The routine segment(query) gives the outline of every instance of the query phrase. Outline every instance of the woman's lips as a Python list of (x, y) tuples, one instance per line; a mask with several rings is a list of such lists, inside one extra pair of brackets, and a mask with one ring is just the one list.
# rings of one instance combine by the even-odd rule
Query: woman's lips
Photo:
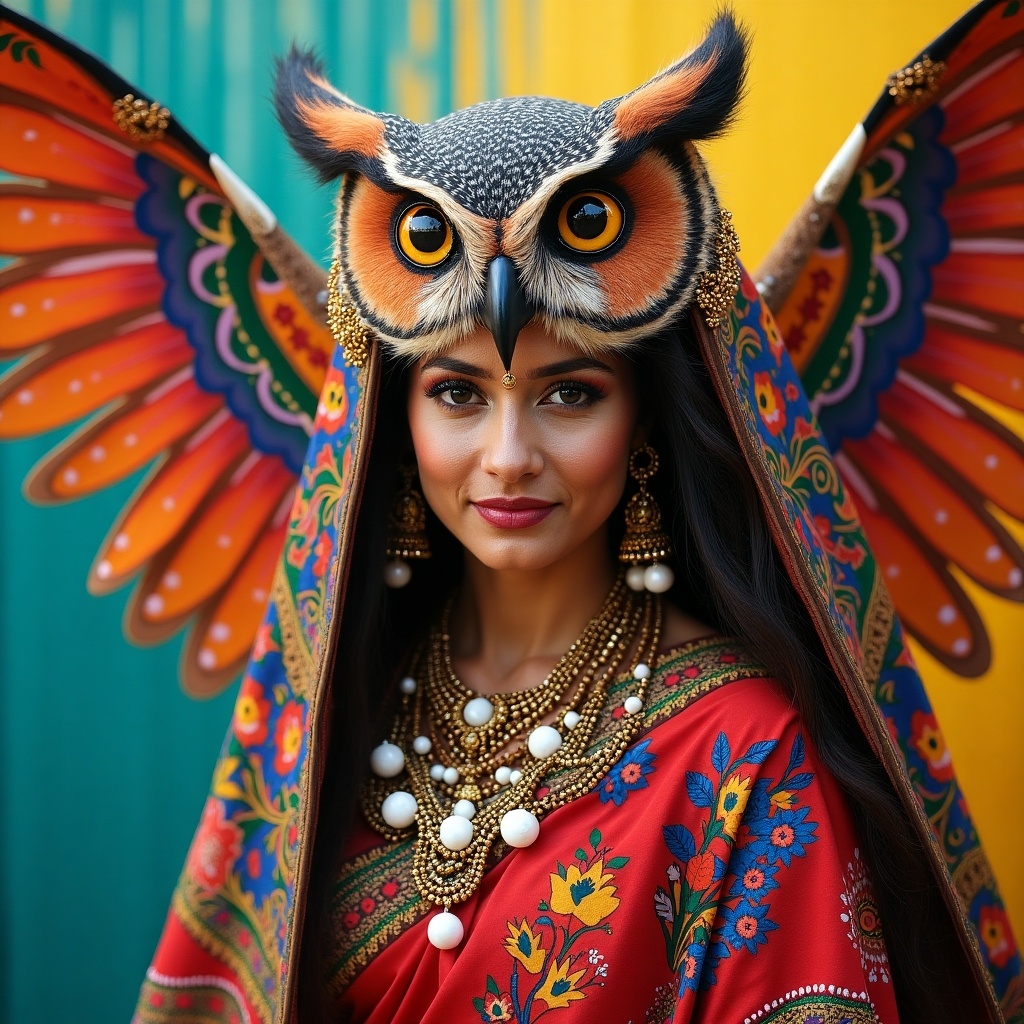
[(521, 529), (535, 525), (547, 517), (555, 507), (555, 503), (537, 499), (523, 498), (510, 499), (495, 498), (472, 502), (475, 509), (485, 521), (494, 526), (505, 529)]

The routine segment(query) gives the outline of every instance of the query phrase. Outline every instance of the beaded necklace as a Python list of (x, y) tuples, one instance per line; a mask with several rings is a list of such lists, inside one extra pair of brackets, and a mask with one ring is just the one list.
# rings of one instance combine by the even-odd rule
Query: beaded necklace
[[(492, 848), (500, 841), (510, 847), (525, 848), (537, 840), (543, 815), (591, 790), (621, 756), (641, 727), (650, 667), (661, 640), (663, 613), (660, 595), (631, 592), (620, 577), (597, 614), (542, 683), (522, 691), (482, 697), (461, 683), (452, 669), (449, 626), (452, 602), (410, 664), (409, 674), (400, 683), (400, 706), (390, 736), (371, 755), (372, 776), (364, 791), (363, 810), (372, 827), (394, 841), (416, 833), (412, 874), (422, 897), (443, 909), (428, 921), (428, 940), (440, 949), (455, 948), (464, 938), (464, 927), (450, 907), (469, 899), (483, 877)], [(620, 675), (632, 651), (633, 692), (625, 698), (618, 732), (600, 744), (593, 742), (610, 683)], [(542, 778), (558, 774), (560, 784), (539, 789)], [(539, 724), (553, 715), (556, 725)]]

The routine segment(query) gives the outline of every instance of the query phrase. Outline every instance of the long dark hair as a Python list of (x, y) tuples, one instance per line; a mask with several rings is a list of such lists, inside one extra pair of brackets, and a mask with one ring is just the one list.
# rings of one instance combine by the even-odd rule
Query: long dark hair
[[(861, 730), (774, 545), (751, 474), (717, 397), (689, 326), (684, 324), (648, 343), (634, 354), (636, 387), (641, 406), (653, 415), (651, 440), (660, 453), (663, 467), (651, 485), (673, 537), (678, 569), (669, 600), (723, 634), (738, 638), (770, 674), (788, 687), (816, 750), (849, 799), (864, 855), (873, 872), (902, 1024), (985, 1019), (980, 993), (930, 867), (928, 854)], [(411, 584), (399, 592), (387, 592), (382, 580), (388, 509), (398, 483), (398, 463), (407, 441), (404, 373), (391, 365), (381, 384), (371, 460), (361, 499), (353, 543), (350, 581), (343, 604), (330, 699), (330, 735), (302, 938), (299, 1021), (305, 1024), (333, 1019), (325, 989), (327, 914), (343, 845), (352, 823), (371, 747), (386, 730), (387, 696), (407, 653), (443, 597), (462, 577), (460, 546), (436, 522), (430, 523), (435, 558), (415, 567)]]

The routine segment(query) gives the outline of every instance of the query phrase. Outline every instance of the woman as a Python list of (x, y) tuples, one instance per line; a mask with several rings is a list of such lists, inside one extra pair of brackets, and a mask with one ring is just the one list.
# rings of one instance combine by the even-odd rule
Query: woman
[(882, 684), (904, 702), (917, 683), (876, 567), (770, 318), (737, 268), (735, 240), (692, 143), (723, 130), (742, 84), (745, 41), (725, 17), (698, 49), (648, 84), (593, 111), (553, 101), (493, 101), (424, 127), (371, 113), (332, 91), (309, 58), (293, 54), (278, 79), (278, 112), (295, 146), (324, 177), (343, 176), (329, 310), (340, 349), (330, 374), (271, 607), (243, 688), (228, 744), (139, 1008), (139, 1020), (159, 1020), (180, 1009), (221, 1018), (324, 1020), (732, 1020), (1000, 1020), (983, 967), (872, 689)]

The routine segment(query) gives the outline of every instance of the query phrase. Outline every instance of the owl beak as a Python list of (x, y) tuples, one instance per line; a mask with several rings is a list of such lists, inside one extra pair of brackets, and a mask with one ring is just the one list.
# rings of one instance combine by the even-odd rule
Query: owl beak
[(494, 338), (505, 370), (510, 374), (513, 354), (517, 338), (521, 330), (532, 317), (533, 310), (522, 289), (513, 263), (508, 257), (498, 256), (491, 261), (487, 272), (486, 293), (482, 315), (483, 322)]

